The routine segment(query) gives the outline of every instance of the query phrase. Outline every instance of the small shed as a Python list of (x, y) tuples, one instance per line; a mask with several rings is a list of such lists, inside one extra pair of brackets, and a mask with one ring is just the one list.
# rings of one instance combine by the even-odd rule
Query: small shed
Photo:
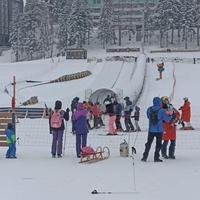
[(67, 48), (66, 50), (65, 48), (66, 58), (67, 59), (87, 59), (87, 50), (83, 48)]

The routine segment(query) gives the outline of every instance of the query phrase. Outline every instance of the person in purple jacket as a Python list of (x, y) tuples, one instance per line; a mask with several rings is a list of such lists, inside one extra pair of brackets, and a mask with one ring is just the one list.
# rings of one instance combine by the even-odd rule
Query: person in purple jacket
[(85, 147), (87, 144), (87, 135), (89, 131), (88, 129), (87, 122), (87, 110), (84, 108), (83, 103), (78, 103), (77, 108), (77, 109), (74, 113), (75, 124), (76, 142), (76, 152), (78, 159), (80, 156), (81, 152), (81, 148)]

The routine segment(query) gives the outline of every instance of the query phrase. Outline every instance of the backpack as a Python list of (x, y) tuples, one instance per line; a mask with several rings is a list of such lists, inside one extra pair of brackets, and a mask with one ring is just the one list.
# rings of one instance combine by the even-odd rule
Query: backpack
[(54, 110), (51, 117), (50, 123), (52, 128), (60, 128), (62, 124), (62, 121), (61, 110), (55, 111), (57, 110)]
[(150, 109), (150, 122), (152, 125), (156, 125), (158, 122), (158, 113), (160, 109), (156, 110), (153, 110), (151, 107)]

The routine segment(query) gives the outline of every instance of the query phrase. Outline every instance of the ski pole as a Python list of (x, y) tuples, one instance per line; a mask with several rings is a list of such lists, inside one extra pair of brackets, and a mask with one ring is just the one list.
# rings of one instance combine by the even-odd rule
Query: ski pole
[(66, 121), (65, 133), (64, 134), (64, 138), (63, 151), (63, 157), (65, 154), (66, 141), (67, 127), (67, 123)]
[(134, 158), (134, 154), (136, 154), (136, 150), (133, 146), (132, 148), (132, 155), (131, 155), (133, 163), (133, 179), (134, 187), (134, 191), (136, 191), (136, 185), (135, 172), (135, 167)]

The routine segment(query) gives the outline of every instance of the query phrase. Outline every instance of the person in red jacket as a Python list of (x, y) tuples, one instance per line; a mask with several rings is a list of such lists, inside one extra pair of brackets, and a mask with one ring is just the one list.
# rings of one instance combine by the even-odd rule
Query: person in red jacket
[[(176, 124), (179, 120), (180, 116), (180, 114), (177, 109), (174, 108), (172, 104), (170, 104), (168, 97), (163, 97), (162, 100), (162, 107), (167, 110), (165, 111), (168, 112), (172, 115), (172, 119), (168, 122), (164, 122), (164, 126), (163, 124), (164, 130), (162, 140), (163, 140), (162, 144), (161, 153), (163, 158), (168, 159), (175, 159), (175, 155), (176, 137)], [(167, 147), (170, 140), (170, 143), (168, 155), (167, 154)]]
[[(191, 105), (187, 97), (184, 98), (184, 102), (183, 106), (182, 106), (178, 109), (182, 111), (180, 122), (182, 126), (182, 129), (188, 128), (192, 128), (190, 121), (191, 117), (191, 109), (190, 105)], [(185, 124), (186, 122), (186, 126), (185, 128)]]
[(93, 128), (99, 128), (100, 126), (100, 110), (98, 105), (100, 104), (97, 102), (93, 105), (92, 109), (92, 113), (94, 117), (94, 124)]

